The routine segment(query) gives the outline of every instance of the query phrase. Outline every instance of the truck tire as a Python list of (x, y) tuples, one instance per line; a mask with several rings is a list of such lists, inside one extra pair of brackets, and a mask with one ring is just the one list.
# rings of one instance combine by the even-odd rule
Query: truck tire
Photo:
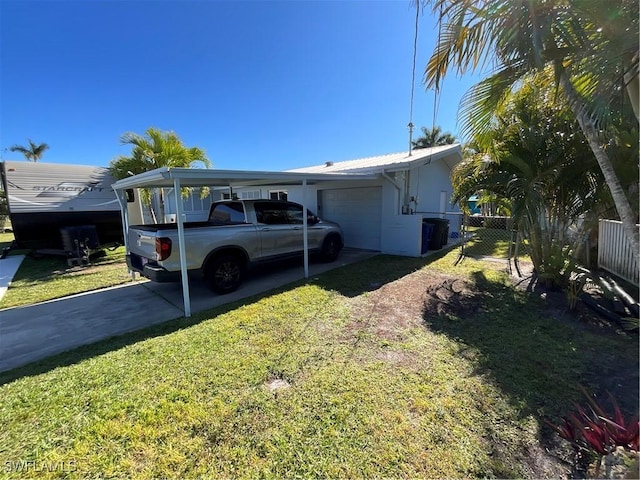
[(321, 248), (321, 257), (322, 261), (327, 262), (332, 262), (336, 260), (342, 247), (342, 243), (340, 238), (336, 235), (329, 235), (324, 241)]
[(208, 288), (217, 293), (224, 294), (235, 291), (242, 282), (244, 271), (244, 264), (237, 255), (225, 254), (212, 259), (207, 265), (204, 272), (204, 278)]

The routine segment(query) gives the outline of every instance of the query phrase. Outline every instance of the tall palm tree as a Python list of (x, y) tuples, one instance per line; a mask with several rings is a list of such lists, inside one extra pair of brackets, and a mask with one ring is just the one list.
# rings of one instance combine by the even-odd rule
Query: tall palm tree
[(28, 139), (29, 146), (27, 147), (19, 145), (14, 145), (10, 147), (10, 151), (15, 152), (19, 152), (23, 154), (28, 161), (37, 162), (43, 155), (46, 150), (49, 149), (49, 145), (45, 143), (38, 144), (34, 143), (31, 139)]
[(434, 126), (433, 128), (421, 127), (422, 135), (412, 142), (415, 149), (427, 148), (437, 146), (452, 144), (456, 142), (456, 140), (454, 136), (448, 132), (443, 132), (439, 126)]
[[(144, 136), (129, 132), (125, 133), (121, 138), (121, 144), (132, 146), (131, 156), (120, 156), (110, 162), (109, 169), (114, 178), (119, 179), (163, 167), (178, 168), (189, 168), (201, 166), (209, 169), (213, 165), (203, 150), (197, 147), (186, 147), (178, 136), (172, 131), (165, 132), (152, 127), (146, 131)], [(149, 206), (152, 218), (157, 222), (157, 218), (152, 205), (152, 191), (148, 189), (141, 189), (141, 201)], [(164, 220), (163, 190), (160, 189), (160, 218)], [(188, 197), (192, 192), (192, 188), (184, 187), (181, 193), (183, 197)], [(201, 195), (206, 196), (209, 189), (201, 188)]]
[[(616, 173), (606, 147), (611, 142), (613, 135), (610, 129), (613, 119), (611, 112), (624, 100), (625, 83), (638, 82), (638, 0), (595, 1), (591, 0), (438, 0), (425, 0), (432, 5), (442, 21), (442, 33), (426, 68), (426, 85), (438, 87), (441, 79), (454, 66), (459, 74), (482, 67), (490, 60), (494, 63), (494, 73), (467, 92), (461, 103), (460, 113), (464, 134), (473, 133), (480, 143), (485, 142), (492, 115), (512, 90), (518, 86), (526, 76), (547, 66), (553, 66), (556, 80), (593, 152), (636, 256), (640, 250), (640, 235), (636, 225), (636, 215)], [(637, 102), (637, 94), (631, 101)], [(632, 87), (628, 94), (633, 97)]]

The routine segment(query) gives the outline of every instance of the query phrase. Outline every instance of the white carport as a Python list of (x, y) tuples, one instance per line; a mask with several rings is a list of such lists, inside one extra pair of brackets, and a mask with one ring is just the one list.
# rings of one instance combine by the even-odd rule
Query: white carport
[[(112, 185), (121, 206), (125, 246), (128, 252), (128, 232), (129, 222), (126, 195), (126, 189), (145, 188), (173, 188), (175, 192), (180, 192), (182, 187), (238, 187), (272, 185), (281, 185), (302, 186), (304, 193), (307, 186), (327, 182), (362, 180), (370, 180), (378, 178), (375, 174), (341, 173), (285, 172), (223, 170), (209, 169), (169, 168), (164, 167), (120, 180)], [(189, 284), (186, 263), (186, 254), (184, 242), (184, 224), (182, 200), (180, 195), (176, 193), (175, 198), (176, 215), (184, 306), (184, 313), (186, 317), (191, 317), (191, 306)], [(307, 216), (303, 214), (303, 241), (305, 278), (309, 277), (308, 256), (308, 241)], [(307, 209), (307, 196), (303, 193), (303, 212)]]

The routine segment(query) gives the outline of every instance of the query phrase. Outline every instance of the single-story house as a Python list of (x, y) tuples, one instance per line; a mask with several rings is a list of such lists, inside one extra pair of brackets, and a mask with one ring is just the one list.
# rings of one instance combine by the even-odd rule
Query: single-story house
[[(458, 218), (455, 207), (449, 203), (451, 192), (450, 172), (461, 159), (460, 145), (454, 144), (415, 151), (341, 162), (328, 162), (323, 165), (283, 172), (175, 168), (161, 168), (117, 181), (113, 186), (123, 214), (123, 231), (127, 232), (130, 221), (127, 205), (127, 190), (138, 188), (162, 188), (165, 192), (165, 207), (169, 209), (173, 206), (177, 225), (182, 279), (188, 278), (184, 249), (184, 221), (197, 218), (185, 202), (174, 194), (185, 187), (225, 188), (218, 194), (248, 198), (265, 197), (286, 198), (300, 203), (307, 208), (316, 208), (322, 218), (339, 222), (343, 228), (345, 246), (376, 250), (385, 253), (418, 257), (423, 253), (423, 217), (445, 218), (449, 213)], [(186, 317), (191, 315), (189, 284), (182, 281)], [(305, 278), (309, 276), (307, 235), (303, 235), (303, 242)], [(455, 223), (451, 231), (455, 232), (458, 227)], [(192, 201), (191, 205), (196, 206), (198, 202)]]
[[(460, 144), (453, 144), (373, 157), (337, 162), (327, 162), (320, 165), (281, 172), (285, 181), (290, 173), (298, 177), (306, 174), (322, 178), (326, 173), (328, 178), (304, 186), (286, 181), (259, 185), (231, 185), (213, 190), (211, 197), (203, 200), (196, 193), (184, 204), (186, 220), (201, 220), (206, 218), (211, 201), (234, 197), (242, 199), (263, 198), (286, 199), (304, 204), (321, 218), (339, 223), (344, 231), (345, 247), (375, 250), (383, 253), (410, 256), (419, 256), (423, 254), (422, 243), (422, 219), (428, 217), (446, 218), (450, 221), (449, 234), (454, 237), (459, 230), (460, 212), (458, 206), (450, 203), (452, 191), (451, 170), (462, 160)], [(169, 221), (175, 221), (175, 201), (167, 201), (165, 211)], [(173, 195), (172, 191), (167, 191), (167, 199)]]

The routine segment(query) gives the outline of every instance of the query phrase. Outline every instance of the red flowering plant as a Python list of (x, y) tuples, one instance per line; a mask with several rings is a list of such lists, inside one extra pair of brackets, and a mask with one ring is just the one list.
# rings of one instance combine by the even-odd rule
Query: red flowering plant
[(602, 458), (615, 452), (618, 447), (622, 447), (626, 451), (637, 453), (640, 441), (640, 424), (638, 414), (627, 422), (618, 404), (613, 396), (609, 394), (614, 413), (612, 415), (605, 412), (604, 408), (588, 395), (589, 405), (586, 409), (575, 403), (576, 411), (562, 418), (563, 422), (558, 425), (546, 421), (558, 434), (562, 438), (570, 442), (577, 453), (584, 451), (597, 455), (596, 471), (598, 473)]

